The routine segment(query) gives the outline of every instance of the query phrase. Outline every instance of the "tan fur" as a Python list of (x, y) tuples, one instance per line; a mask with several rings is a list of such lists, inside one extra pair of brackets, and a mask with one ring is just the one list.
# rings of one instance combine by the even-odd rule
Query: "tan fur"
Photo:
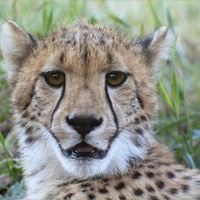
[[(154, 138), (153, 123), (158, 107), (156, 91), (156, 83), (155, 72), (160, 61), (165, 57), (172, 43), (170, 34), (164, 26), (153, 34), (141, 41), (135, 43), (128, 41), (122, 36), (110, 28), (97, 25), (92, 25), (82, 22), (59, 28), (41, 41), (36, 41), (14, 22), (8, 21), (3, 27), (1, 35), (1, 47), (3, 55), (10, 68), (8, 68), (10, 84), (12, 91), (12, 104), (14, 112), (15, 130), (19, 140), (27, 189), (25, 200), (81, 200), (85, 199), (94, 200), (136, 200), (143, 199), (150, 200), (173, 199), (192, 200), (200, 198), (200, 171), (187, 169), (176, 163), (171, 152), (165, 147), (157, 143)], [(62, 153), (83, 141), (105, 153), (105, 158), (87, 158), (73, 159)], [(94, 116), (103, 121), (95, 129), (83, 136), (72, 127), (67, 120), (71, 116)], [(60, 70), (65, 76), (64, 84), (60, 88), (53, 87), (44, 79), (46, 73)], [(106, 80), (107, 74), (113, 71), (121, 71), (127, 74), (127, 79), (117, 87), (110, 87)]]
[[(186, 169), (182, 166), (176, 163), (171, 153), (164, 147), (158, 144), (154, 144), (149, 152), (148, 156), (137, 168), (133, 168), (127, 173), (109, 177), (109, 176), (96, 179), (91, 179), (83, 181), (75, 181), (67, 183), (65, 182), (58, 184), (58, 191), (54, 192), (47, 197), (46, 200), (55, 199), (69, 199), (73, 200), (92, 199), (92, 194), (94, 197), (93, 199), (103, 200), (108, 199), (119, 199), (136, 200), (143, 199), (154, 200), (158, 199), (163, 200), (168, 200), (166, 199), (175, 200), (179, 199), (182, 200), (192, 200), (197, 199), (196, 196), (200, 192), (195, 191), (196, 185), (199, 185), (199, 180), (200, 176), (198, 170), (192, 170)], [(64, 193), (61, 191), (67, 191)]]

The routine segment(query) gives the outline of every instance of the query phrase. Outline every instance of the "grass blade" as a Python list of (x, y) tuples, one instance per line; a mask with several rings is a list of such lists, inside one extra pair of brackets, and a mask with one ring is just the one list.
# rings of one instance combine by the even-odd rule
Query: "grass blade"
[(173, 112), (175, 113), (175, 110), (171, 100), (170, 99), (169, 95), (168, 95), (167, 91), (164, 86), (162, 82), (159, 82), (159, 86), (164, 95), (165, 100)]

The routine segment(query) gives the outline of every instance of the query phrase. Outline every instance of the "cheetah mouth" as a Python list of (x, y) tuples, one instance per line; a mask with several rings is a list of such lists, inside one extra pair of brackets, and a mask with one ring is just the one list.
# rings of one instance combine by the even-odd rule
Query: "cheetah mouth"
[(93, 159), (103, 159), (106, 155), (106, 150), (101, 150), (94, 147), (90, 145), (85, 142), (82, 142), (69, 149), (65, 150), (63, 149), (62, 151), (64, 155), (66, 158), (75, 159), (88, 159), (86, 158)]

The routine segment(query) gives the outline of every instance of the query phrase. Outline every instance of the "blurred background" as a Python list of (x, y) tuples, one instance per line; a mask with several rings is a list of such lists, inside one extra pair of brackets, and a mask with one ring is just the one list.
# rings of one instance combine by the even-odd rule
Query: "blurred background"
[[(156, 135), (157, 139), (168, 146), (174, 151), (179, 162), (190, 168), (200, 168), (200, 38), (200, 1), (196, 0), (92, 0), (40, 0), (36, 1), (32, 0), (0, 0), (0, 29), (6, 20), (11, 19), (15, 21), (23, 27), (36, 38), (42, 39), (55, 25), (72, 23), (74, 19), (87, 18), (90, 23), (97, 23), (110, 24), (127, 37), (132, 39), (137, 40), (154, 31), (161, 26), (166, 26), (170, 29), (174, 36), (175, 40), (171, 53), (171, 59), (164, 62), (160, 68), (160, 72), (158, 86), (158, 90), (160, 97), (160, 109), (157, 120), (155, 124)], [(0, 53), (0, 199), (5, 200), (14, 200), (21, 199), (24, 193), (24, 186), (22, 178), (22, 169), (20, 164), (16, 138), (12, 130), (12, 110), (10, 106), (9, 98), (10, 90), (6, 78), (7, 77), (5, 64)]]

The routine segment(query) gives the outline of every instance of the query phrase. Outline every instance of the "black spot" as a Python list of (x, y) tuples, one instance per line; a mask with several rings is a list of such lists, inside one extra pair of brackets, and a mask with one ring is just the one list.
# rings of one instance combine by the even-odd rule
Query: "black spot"
[(178, 193), (178, 190), (176, 188), (172, 188), (172, 190), (171, 188), (169, 192), (174, 195)]
[(130, 116), (134, 113), (132, 111), (128, 111), (127, 113), (126, 111), (127, 116)]
[(136, 93), (136, 96), (138, 100), (138, 102), (141, 108), (144, 109), (144, 105), (143, 101), (140, 96)]
[[(70, 44), (71, 42), (71, 40), (69, 39), (64, 41), (66, 42), (64, 43)], [(63, 35), (63, 38), (65, 38), (65, 35)]]
[(194, 181), (198, 184), (200, 184), (200, 181), (198, 180)]
[(37, 114), (39, 118), (41, 115), (41, 113), (39, 112)]
[[(61, 38), (65, 39), (66, 35), (66, 34), (67, 33), (63, 32), (62, 31)], [(68, 40), (69, 42), (70, 44), (70, 40)]]
[(180, 173), (184, 171), (183, 169), (175, 169), (176, 172)]
[(146, 173), (147, 177), (151, 179), (155, 177), (155, 174), (152, 172), (148, 172)]
[(63, 183), (58, 185), (57, 187), (59, 188), (60, 187), (65, 187), (69, 185), (68, 181), (67, 183)]
[(141, 135), (143, 134), (143, 130), (139, 128), (134, 130), (136, 131), (136, 132)]
[(53, 43), (55, 41), (55, 37), (53, 35), (52, 40)]
[(27, 124), (27, 122), (21, 122), (20, 125), (21, 127), (25, 127)]
[(142, 115), (140, 118), (141, 120), (146, 121), (147, 121), (147, 120), (146, 116)]
[(28, 103), (26, 103), (23, 109), (24, 110), (25, 110), (29, 107), (30, 103), (29, 101)]
[(188, 192), (189, 188), (189, 186), (184, 184), (180, 186), (182, 187), (181, 188), (183, 192)]
[(139, 124), (140, 122), (141, 121), (137, 118), (135, 118), (134, 122), (135, 120), (135, 124)]
[(127, 200), (127, 199), (124, 195), (120, 194), (119, 196), (119, 200)]
[[(35, 89), (35, 86), (33, 84), (31, 94), (30, 95), (31, 99), (34, 98), (32, 97), (36, 95)], [(36, 82), (38, 80), (33, 81)]]
[(189, 176), (184, 176), (183, 178), (186, 180), (191, 180), (191, 177)]
[(130, 42), (125, 44), (124, 47), (128, 50), (130, 50), (130, 48), (133, 44), (133, 41)]
[(67, 200), (73, 196), (75, 194), (72, 193), (67, 194), (64, 198), (66, 200)]
[(26, 112), (24, 112), (22, 116), (22, 118), (27, 118), (28, 117), (28, 113)]
[(62, 53), (60, 57), (60, 63), (63, 63), (64, 59), (64, 53)]
[(149, 185), (146, 185), (146, 190), (149, 192), (154, 192), (155, 191), (153, 187)]
[(107, 56), (107, 60), (108, 64), (112, 64), (113, 60), (112, 56), (108, 51)]
[(101, 37), (99, 41), (100, 45), (105, 45), (105, 40)]
[(48, 46), (44, 43), (42, 47), (44, 48), (42, 49), (46, 49), (47, 47)]
[(167, 177), (170, 179), (174, 178), (176, 176), (171, 172), (166, 172)]
[(150, 196), (150, 200), (160, 200), (155, 196)]
[(140, 172), (137, 171), (135, 172), (134, 173), (132, 176), (133, 179), (137, 179), (141, 177), (142, 176)]
[[(86, 25), (81, 25), (80, 27), (83, 29), (88, 30), (90, 28)], [(85, 32), (85, 34), (86, 34), (86, 33)]]
[(88, 58), (88, 52), (86, 48), (85, 49), (82, 56), (85, 63), (87, 62)]
[(35, 116), (31, 116), (30, 120), (33, 121), (37, 118)]
[(88, 194), (88, 199), (90, 200), (94, 200), (96, 198), (95, 195), (92, 194)]
[(100, 190), (99, 188), (99, 193), (104, 194), (109, 193), (109, 191), (105, 188), (101, 188)]
[(116, 191), (117, 190), (121, 190), (125, 188), (125, 184), (123, 182), (121, 182), (119, 183), (115, 186)]
[(29, 144), (33, 142), (34, 141), (33, 137), (28, 137), (27, 139), (26, 137), (25, 143)]
[(159, 180), (160, 181), (156, 181), (156, 185), (159, 189), (163, 189), (165, 185), (164, 182)]
[(102, 179), (104, 183), (105, 181), (105, 183), (109, 181), (109, 179), (108, 178), (103, 178), (105, 179)]
[(63, 29), (62, 27), (62, 32), (67, 32), (67, 28), (65, 26)]
[(80, 187), (85, 188), (93, 186), (89, 183), (85, 183), (80, 185), (82, 186)]
[(163, 194), (163, 199), (167, 200), (171, 200), (170, 199), (168, 196), (164, 195)]
[(29, 134), (33, 131), (33, 127), (31, 126), (26, 129), (26, 134)]
[(151, 169), (154, 169), (156, 167), (153, 165), (148, 165), (147, 167)]
[(139, 188), (137, 188), (133, 190), (134, 194), (137, 196), (142, 196), (143, 195), (143, 191)]

